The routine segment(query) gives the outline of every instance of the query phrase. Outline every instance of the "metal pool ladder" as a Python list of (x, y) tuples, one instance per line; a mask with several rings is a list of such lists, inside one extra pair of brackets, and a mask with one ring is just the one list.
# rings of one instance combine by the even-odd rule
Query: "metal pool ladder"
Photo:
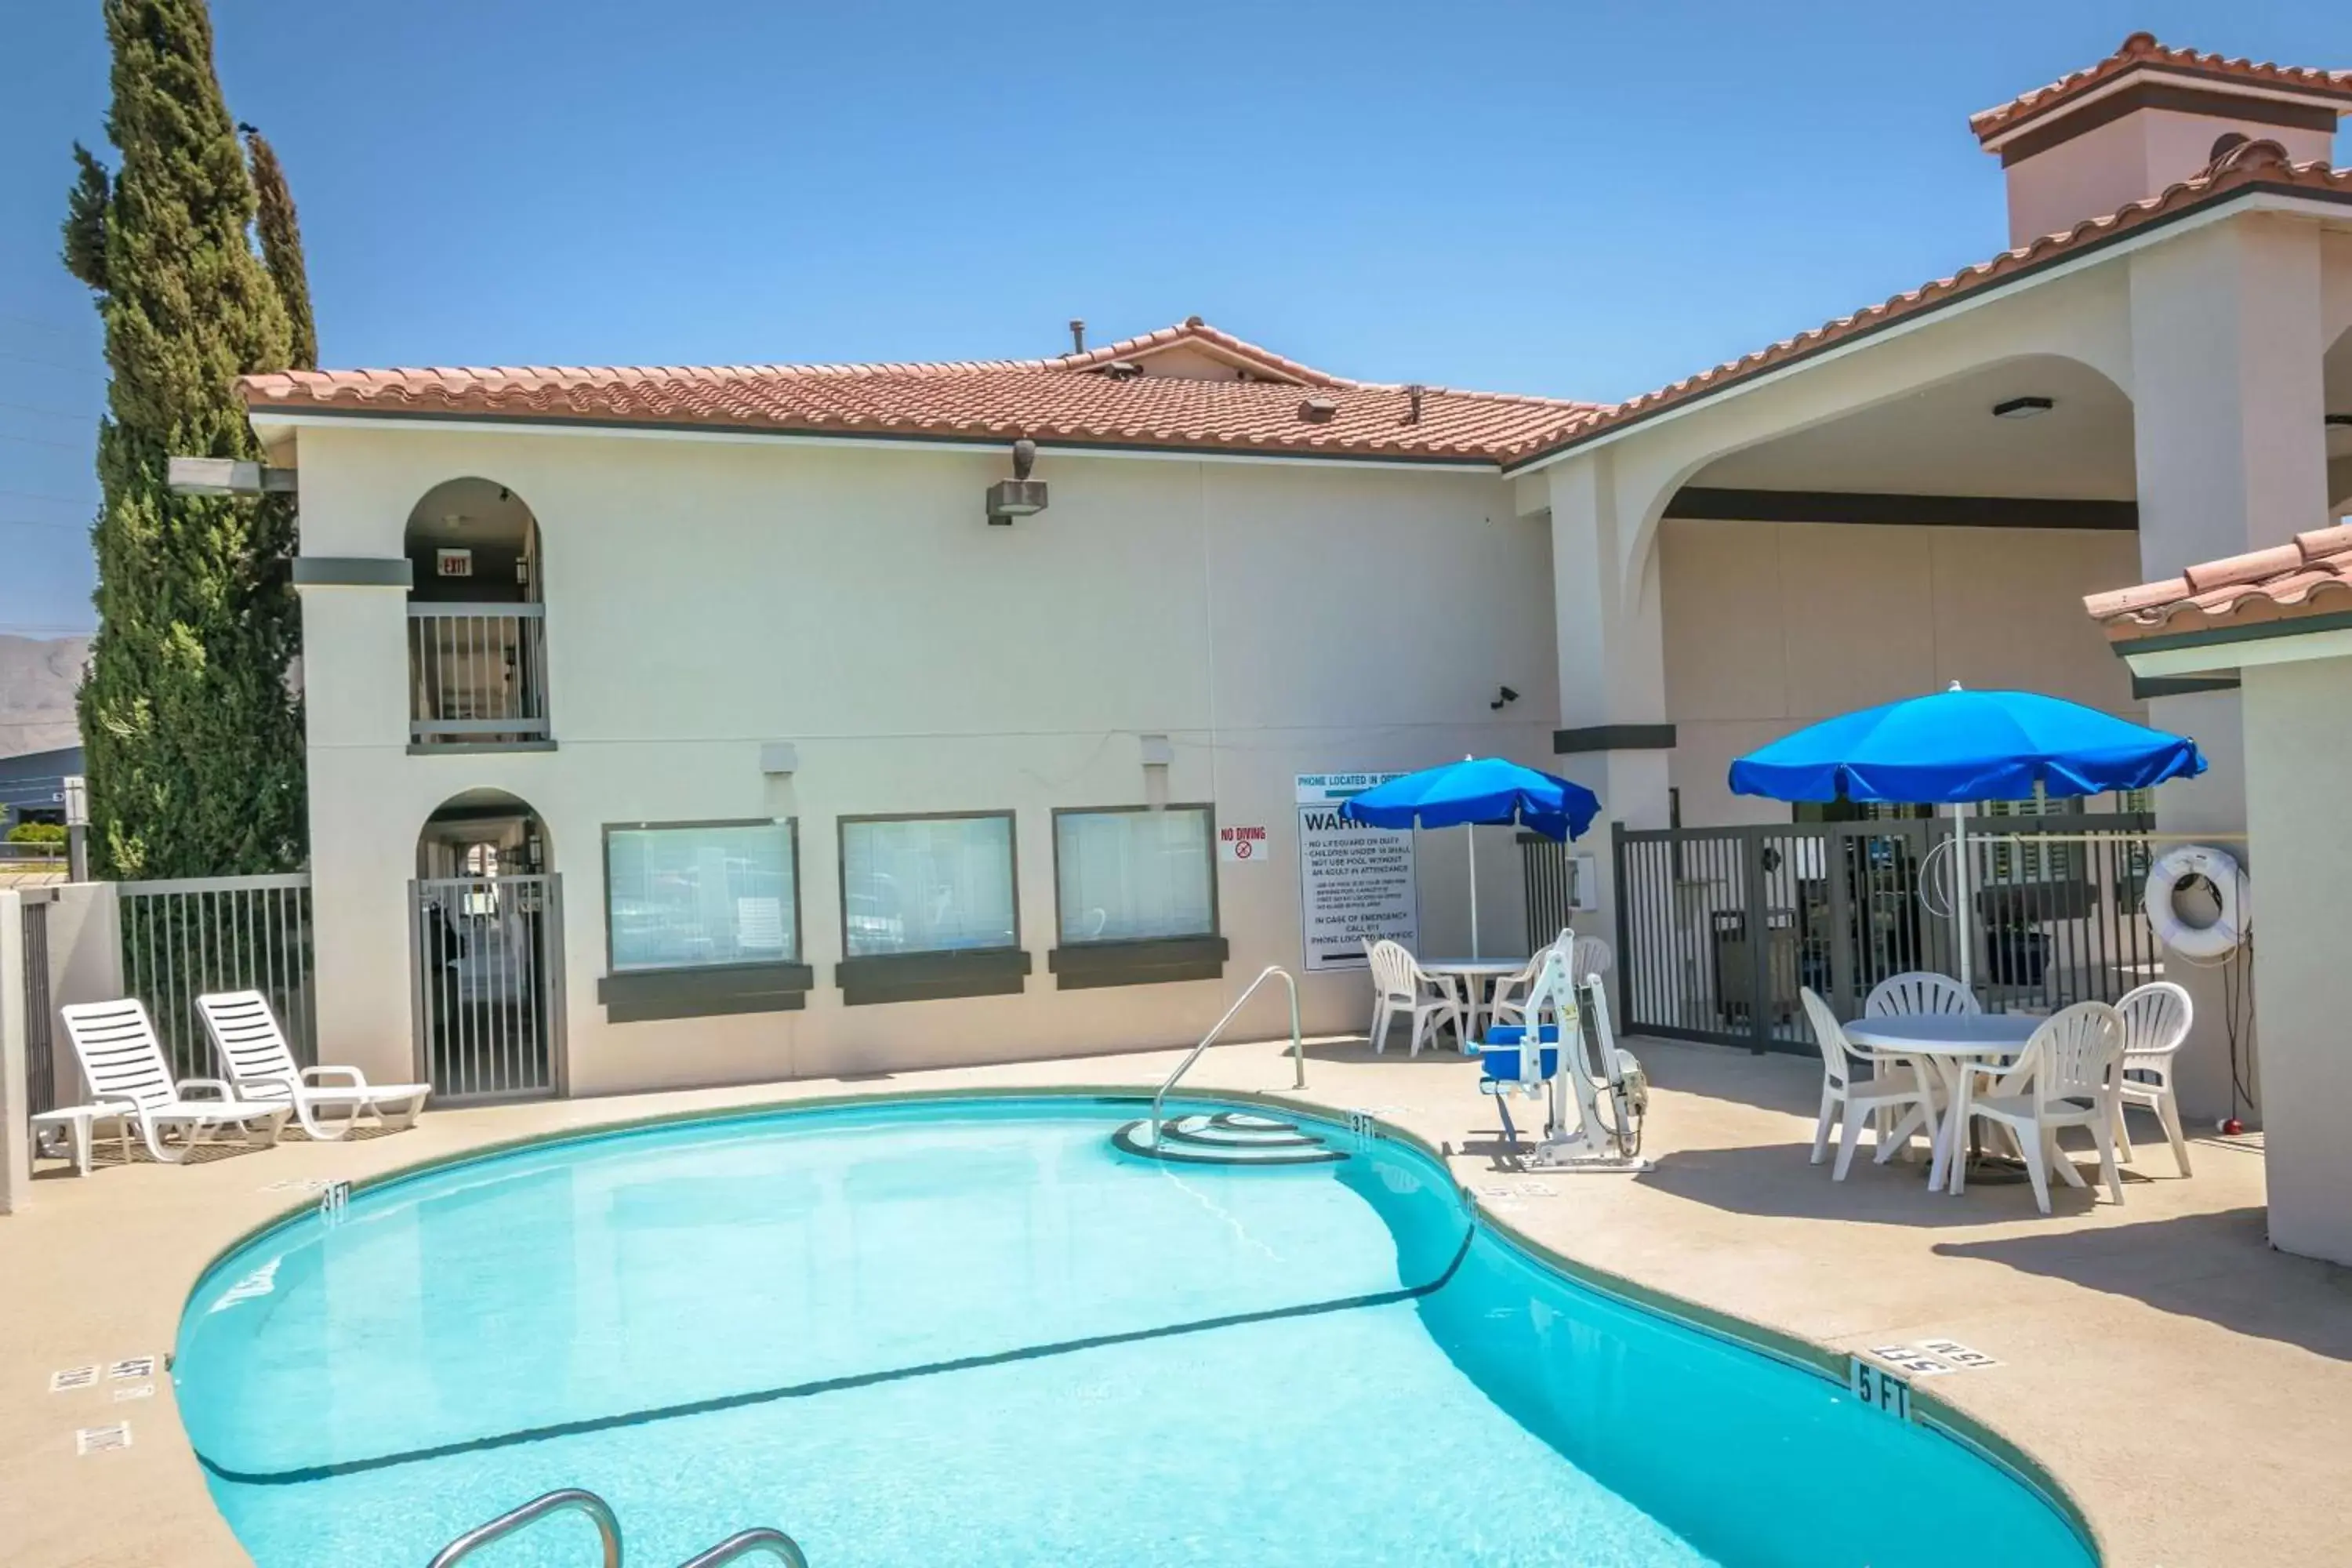
[(1305, 1089), (1306, 1081), (1297, 988), (1294, 977), (1280, 965), (1270, 965), (1261, 971), (1160, 1086), (1152, 1101), (1150, 1119), (1150, 1144), (1155, 1149), (1160, 1145), (1162, 1103), (1171, 1090), (1269, 977), (1280, 977), (1288, 990), (1291, 1049), (1295, 1067), (1294, 1089)]
[[(484, 1545), (518, 1532), (544, 1519), (563, 1511), (584, 1513), (596, 1527), (600, 1539), (603, 1568), (623, 1568), (623, 1544), (619, 1523), (609, 1505), (596, 1494), (583, 1489), (569, 1488), (549, 1492), (470, 1531), (448, 1543), (431, 1561), (427, 1568), (451, 1568)], [(807, 1559), (793, 1538), (773, 1528), (761, 1527), (744, 1531), (689, 1559), (681, 1568), (718, 1568), (763, 1552), (789, 1568), (808, 1568)]]

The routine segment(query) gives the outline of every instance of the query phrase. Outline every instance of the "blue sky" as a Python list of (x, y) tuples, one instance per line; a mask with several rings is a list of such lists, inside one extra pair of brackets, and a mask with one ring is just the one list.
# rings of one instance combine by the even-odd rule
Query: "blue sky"
[[(785, 5), (773, 0), (410, 0), (401, 5), (213, 0), (221, 73), (234, 114), (264, 127), (289, 166), (328, 363), (654, 363), (939, 358), (1055, 353), (1074, 315), (1101, 342), (1197, 314), (1307, 363), (1365, 377), (1614, 399), (1664, 383), (1993, 253), (2005, 237), (1998, 163), (1976, 150), (1965, 115), (2101, 57), (2137, 26), (2182, 45), (2317, 66), (2352, 66), (2352, 7), (2307, 0), (1921, 4), (1355, 4)], [(55, 261), (72, 139), (100, 145), (108, 64), (95, 0), (0, 0), (0, 632), (87, 629), (91, 427), (104, 392), (99, 334), (86, 292)]]

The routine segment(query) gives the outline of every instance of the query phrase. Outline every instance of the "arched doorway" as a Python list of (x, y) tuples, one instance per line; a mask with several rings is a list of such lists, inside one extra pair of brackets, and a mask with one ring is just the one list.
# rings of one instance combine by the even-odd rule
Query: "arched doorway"
[(445, 481), (427, 491), (413, 508), (404, 530), (404, 551), (411, 569), (408, 630), (412, 677), (412, 742), (421, 746), (516, 747), (545, 744), (549, 739), (539, 528), (533, 512), (509, 488), (493, 479), (469, 477)]
[(442, 1102), (478, 1102), (548, 1097), (562, 1093), (563, 1059), (561, 1007), (560, 891), (544, 825), (528, 804), (501, 791), (474, 789), (452, 797), (428, 817), (419, 833), (410, 908), (418, 1062)]

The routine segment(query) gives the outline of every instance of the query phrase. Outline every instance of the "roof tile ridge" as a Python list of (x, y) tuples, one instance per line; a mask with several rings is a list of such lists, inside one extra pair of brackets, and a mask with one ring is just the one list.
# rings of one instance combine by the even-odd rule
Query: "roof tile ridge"
[(2145, 64), (2168, 65), (2191, 69), (2220, 70), (2257, 79), (2337, 91), (2352, 91), (2352, 71), (2286, 65), (2162, 44), (2151, 34), (2141, 30), (2127, 37), (2116, 50), (2097, 61), (1969, 116), (1969, 128), (1983, 139), (2049, 106), (2058, 99)]

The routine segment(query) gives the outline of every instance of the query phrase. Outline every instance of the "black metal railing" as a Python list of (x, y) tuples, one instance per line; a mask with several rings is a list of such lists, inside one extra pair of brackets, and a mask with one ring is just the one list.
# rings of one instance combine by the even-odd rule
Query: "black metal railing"
[[(1949, 818), (1612, 831), (1621, 1026), (1626, 1030), (1770, 1049), (1813, 1050), (1798, 996), (1801, 986), (1817, 990), (1842, 1018), (1856, 1016), (1878, 982), (1912, 969), (1959, 973), (1954, 904), (1960, 883)], [(2139, 910), (2153, 819), (2141, 813), (1970, 818), (1968, 824), (1970, 966), (1978, 997), (1989, 1010), (2050, 1011), (2081, 1000), (2110, 1000), (2162, 973), (2162, 952)]]

